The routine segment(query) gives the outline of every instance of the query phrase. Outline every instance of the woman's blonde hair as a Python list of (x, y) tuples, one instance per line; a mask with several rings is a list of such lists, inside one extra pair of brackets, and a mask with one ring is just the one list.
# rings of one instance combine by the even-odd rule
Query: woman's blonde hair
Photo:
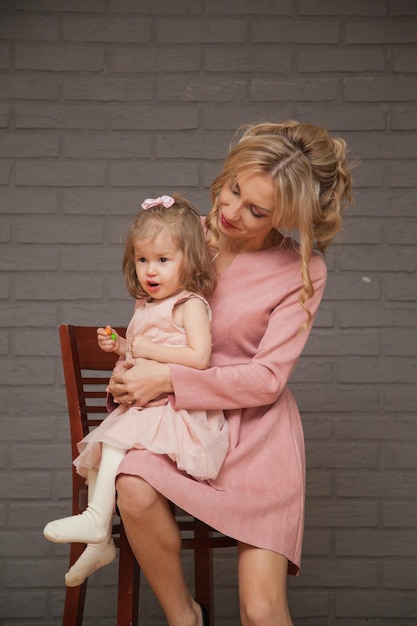
[(291, 120), (280, 123), (263, 123), (245, 127), (243, 134), (231, 150), (220, 173), (212, 183), (211, 190), (213, 207), (206, 220), (209, 246), (215, 247), (219, 234), (216, 226), (219, 209), (219, 192), (225, 184), (231, 185), (239, 175), (249, 173), (268, 174), (276, 183), (276, 201), (273, 226), (284, 234), (289, 231), (298, 231), (303, 286), (300, 293), (300, 302), (310, 321), (311, 315), (306, 303), (312, 296), (314, 291), (309, 271), (309, 263), (314, 247), (323, 252), (341, 228), (343, 208), (351, 202), (352, 179), (346, 157), (346, 144), (343, 139), (333, 138), (325, 128)]
[(175, 202), (169, 209), (159, 205), (140, 211), (132, 223), (127, 236), (123, 261), (123, 269), (126, 286), (131, 296), (135, 298), (145, 297), (149, 295), (144, 291), (137, 278), (135, 266), (134, 243), (139, 240), (146, 241), (154, 239), (162, 231), (167, 233), (171, 236), (174, 243), (183, 253), (184, 257), (180, 269), (180, 280), (181, 288), (207, 297), (211, 296), (216, 284), (216, 276), (212, 260), (206, 245), (204, 229), (201, 222), (201, 218), (195, 207), (187, 200), (176, 194), (172, 194)]

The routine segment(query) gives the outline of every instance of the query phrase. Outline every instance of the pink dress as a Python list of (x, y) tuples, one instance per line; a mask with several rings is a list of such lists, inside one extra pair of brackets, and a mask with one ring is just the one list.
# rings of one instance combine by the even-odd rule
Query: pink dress
[[(198, 479), (212, 479), (217, 476), (228, 449), (228, 425), (220, 409), (209, 410), (201, 409), (189, 410), (173, 408), (169, 403), (163, 406), (144, 408), (137, 406), (129, 407), (119, 406), (94, 430), (89, 433), (78, 445), (80, 455), (73, 461), (78, 473), (86, 477), (88, 468), (99, 467), (102, 443), (125, 450), (133, 448), (144, 449), (158, 455), (168, 455), (174, 467)], [(156, 300), (149, 302), (145, 299), (138, 301), (134, 315), (128, 327), (126, 335), (127, 342), (126, 359), (130, 359), (132, 338), (137, 334), (144, 334), (156, 343), (174, 346), (186, 346), (185, 330), (174, 323), (173, 314), (175, 306), (190, 298), (197, 297), (204, 301), (211, 316), (210, 307), (204, 298), (186, 291), (182, 292), (162, 301)], [(124, 359), (120, 359), (116, 366), (117, 370), (123, 366)]]
[[(203, 372), (176, 365), (170, 366), (176, 408), (201, 409), (224, 409), (229, 426), (229, 451), (216, 480), (200, 483), (180, 472), (168, 458), (137, 450), (130, 451), (119, 466), (119, 473), (141, 476), (157, 490), (182, 508), (225, 534), (245, 543), (284, 554), (289, 561), (289, 574), (296, 574), (300, 566), (304, 519), (305, 481), (305, 456), (303, 430), (295, 400), (287, 385), (289, 379), (308, 337), (310, 328), (300, 333), (299, 328), (306, 320), (306, 315), (299, 302), (299, 294), (302, 283), (300, 258), (295, 245), (289, 242), (258, 252), (238, 254), (219, 280), (211, 302), (213, 317), (212, 331), (213, 339), (212, 366)], [(310, 262), (310, 272), (315, 292), (308, 305), (314, 316), (322, 297), (326, 280), (326, 267), (321, 256), (314, 254)]]

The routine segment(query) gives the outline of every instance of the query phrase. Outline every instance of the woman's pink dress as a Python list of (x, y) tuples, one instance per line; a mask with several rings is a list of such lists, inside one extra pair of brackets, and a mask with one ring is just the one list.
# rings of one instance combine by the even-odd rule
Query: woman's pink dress
[[(198, 371), (176, 365), (170, 367), (175, 394), (173, 400), (176, 408), (224, 410), (229, 426), (229, 451), (217, 477), (214, 481), (199, 482), (179, 471), (171, 459), (140, 450), (130, 451), (120, 465), (119, 472), (142, 477), (161, 493), (185, 510), (227, 535), (245, 543), (284, 554), (289, 561), (289, 573), (296, 574), (300, 566), (304, 519), (305, 481), (305, 456), (303, 430), (297, 406), (287, 384), (309, 334), (310, 327), (300, 333), (300, 328), (306, 320), (306, 314), (298, 301), (302, 283), (300, 257), (294, 243), (287, 241), (283, 245), (252, 253), (238, 254), (219, 280), (211, 304), (213, 315), (212, 331), (213, 341), (212, 365), (208, 370)], [(308, 305), (314, 316), (322, 297), (326, 280), (326, 267), (321, 256), (314, 254), (310, 262), (310, 271), (315, 293)]]
[[(133, 448), (146, 449), (158, 455), (165, 454), (173, 460), (178, 468), (199, 479), (211, 479), (217, 476), (228, 449), (228, 426), (222, 411), (218, 409), (211, 410), (199, 409), (192, 410), (176, 409), (169, 402), (167, 405), (147, 408), (118, 406), (97, 428), (89, 433), (78, 445), (80, 455), (75, 459), (74, 464), (81, 475), (86, 476), (88, 468), (99, 467), (102, 443), (125, 450)], [(127, 343), (126, 360), (131, 357), (130, 349), (132, 338), (139, 333), (145, 335), (154, 342), (174, 346), (186, 346), (185, 330), (174, 323), (173, 315), (174, 307), (190, 298), (199, 297), (206, 305), (210, 316), (210, 309), (206, 299), (185, 290), (174, 296), (160, 301), (156, 300), (149, 302), (145, 299), (138, 301), (134, 315), (128, 327), (126, 335)], [(120, 359), (116, 366), (117, 369), (123, 368), (124, 359)]]

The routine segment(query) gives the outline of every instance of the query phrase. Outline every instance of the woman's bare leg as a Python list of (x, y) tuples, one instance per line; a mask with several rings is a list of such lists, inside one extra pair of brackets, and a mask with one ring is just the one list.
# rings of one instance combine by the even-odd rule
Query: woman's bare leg
[(287, 574), (288, 560), (283, 556), (271, 551), (258, 548), (239, 542), (238, 563), (240, 604), (241, 618), (243, 626), (293, 626), (287, 603)]
[(166, 499), (140, 477), (128, 475), (120, 475), (117, 481), (118, 505), (127, 537), (137, 560), (164, 611), (170, 626), (202, 626), (201, 610), (190, 594), (184, 578), (180, 554), (181, 542), (180, 531)]

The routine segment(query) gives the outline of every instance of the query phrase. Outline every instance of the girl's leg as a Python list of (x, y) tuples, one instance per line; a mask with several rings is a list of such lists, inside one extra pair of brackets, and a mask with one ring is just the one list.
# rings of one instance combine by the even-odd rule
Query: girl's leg
[(46, 538), (57, 543), (79, 542), (84, 543), (100, 543), (108, 539), (111, 533), (111, 525), (114, 513), (115, 491), (115, 480), (119, 465), (125, 454), (124, 450), (102, 444), (102, 454), (93, 497), (87, 508), (82, 514), (56, 520), (46, 525), (44, 532)]
[[(88, 576), (98, 569), (110, 563), (116, 558), (117, 551), (112, 537), (111, 536), (103, 542), (95, 544), (88, 544), (83, 553), (71, 567), (65, 576), (65, 582), (67, 586), (72, 587), (81, 585)], [(94, 494), (98, 470), (93, 469), (88, 472), (88, 501), (91, 502)]]
[(243, 626), (293, 626), (287, 603), (287, 574), (288, 560), (283, 556), (271, 551), (258, 548), (239, 542), (238, 563), (240, 604), (241, 618)]
[(101, 543), (87, 545), (84, 551), (81, 555), (65, 575), (65, 584), (69, 587), (73, 587), (81, 585), (93, 572), (111, 563), (117, 557), (117, 550), (112, 538)]
[(166, 499), (140, 477), (128, 475), (120, 475), (117, 481), (118, 505), (129, 542), (143, 572), (152, 588), (164, 611), (170, 626), (202, 626), (201, 609), (191, 596), (185, 582), (180, 555), (181, 542), (180, 531)]

